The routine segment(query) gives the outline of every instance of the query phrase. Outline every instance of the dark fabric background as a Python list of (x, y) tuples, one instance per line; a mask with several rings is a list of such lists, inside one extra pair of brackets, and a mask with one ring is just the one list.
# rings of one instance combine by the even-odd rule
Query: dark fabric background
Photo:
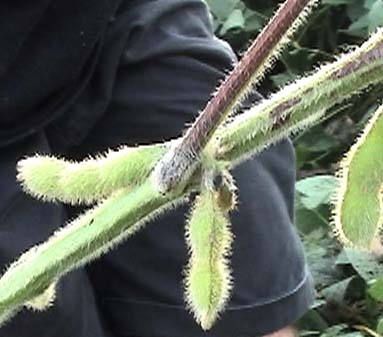
[[(122, 0), (85, 0), (81, 1), (73, 0), (33, 0), (29, 1), (15, 0), (2, 0), (0, 6), (0, 147), (4, 146), (38, 130), (64, 112), (82, 92), (95, 72), (100, 61), (101, 51), (106, 47), (107, 39), (106, 35), (108, 24), (112, 21), (118, 4)], [(108, 50), (110, 56), (119, 58), (121, 52), (116, 44), (114, 49)], [(107, 70), (113, 72), (114, 65)], [(100, 99), (95, 95), (94, 102)]]
[[(89, 267), (91, 278), (97, 292), (101, 309), (116, 334), (131, 336), (182, 336), (187, 337), (210, 336), (252, 336), (272, 331), (291, 323), (307, 309), (313, 295), (305, 264), (301, 243), (293, 226), (294, 201), (295, 159), (291, 143), (286, 140), (237, 168), (234, 172), (239, 188), (239, 207), (232, 217), (235, 240), (232, 259), (235, 283), (234, 293), (227, 311), (212, 330), (204, 334), (184, 307), (181, 273), (188, 259), (184, 239), (184, 224), (187, 205), (150, 223), (140, 232), (120, 247)], [(235, 57), (228, 45), (214, 38), (204, 3), (194, 0), (172, 0), (140, 1), (131, 1), (116, 22), (129, 22), (129, 39), (120, 62), (111, 101), (105, 114), (78, 146), (74, 146), (66, 152), (69, 157), (79, 158), (122, 144), (145, 144), (178, 136), (187, 124), (191, 123), (205, 104), (219, 81), (232, 66)], [(62, 132), (62, 121), (55, 126), (55, 136)], [(255, 100), (260, 98), (255, 92), (250, 99)], [(72, 139), (67, 135), (62, 139)]]
[[(293, 226), (295, 159), (291, 143), (287, 139), (237, 168), (234, 172), (239, 189), (239, 208), (232, 216), (233, 230), (236, 239), (233, 248), (232, 263), (235, 286), (228, 308), (214, 328), (207, 333), (203, 332), (185, 308), (182, 285), (182, 272), (187, 260), (187, 253), (184, 241), (184, 225), (187, 204), (150, 223), (127, 242), (89, 266), (87, 270), (94, 288), (99, 312), (115, 336), (160, 337), (190, 337), (209, 336), (213, 337), (244, 336), (252, 337), (273, 331), (293, 322), (306, 310), (313, 299), (313, 291), (305, 261), (301, 243)], [(76, 100), (66, 106), (65, 112), (45, 125), (43, 132), (49, 145), (46, 151), (77, 159), (123, 144), (140, 144), (166, 140), (179, 135), (187, 124), (192, 122), (204, 105), (219, 81), (232, 66), (234, 56), (229, 46), (214, 37), (206, 6), (200, 0), (132, 0), (123, 2), (107, 29), (97, 63), (86, 85)], [(12, 245), (4, 247), (12, 253), (3, 252), (3, 262), (7, 261), (26, 245), (43, 240), (63, 220), (57, 212), (55, 221), (30, 224), (37, 231), (30, 239), (26, 224), (18, 231), (9, 227), (6, 222), (0, 223), (0, 240), (14, 241), (26, 236), (27, 242), (21, 240), (15, 251)], [(2, 160), (8, 165), (7, 186), (15, 186), (13, 165), (16, 159), (24, 155), (23, 149), (14, 156), (17, 144), (13, 138), (13, 145), (6, 146), (11, 156), (3, 155)], [(71, 335), (78, 337), (99, 335), (89, 333), (89, 327), (78, 325), (79, 332)], [(15, 209), (19, 223), (30, 223), (21, 206)], [(70, 302), (78, 289), (74, 286), (63, 295)], [(93, 306), (92, 288), (88, 288), (88, 297), (84, 297), (86, 305)], [(25, 337), (15, 327), (6, 337)], [(101, 326), (94, 307), (91, 319), (96, 327)], [(75, 310), (72, 319), (80, 323), (83, 312)], [(3, 207), (10, 207), (6, 192)], [(36, 207), (53, 207), (35, 202)], [(72, 215), (79, 210), (66, 208)], [(255, 92), (252, 100), (259, 98)], [(32, 319), (25, 325), (34, 324)]]

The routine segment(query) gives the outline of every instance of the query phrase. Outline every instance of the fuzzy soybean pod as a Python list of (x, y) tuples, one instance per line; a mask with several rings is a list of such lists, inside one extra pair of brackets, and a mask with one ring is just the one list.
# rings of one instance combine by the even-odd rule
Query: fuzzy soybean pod
[(351, 148), (341, 163), (339, 174), (339, 189), (336, 195), (334, 213), (333, 219), (336, 233), (342, 242), (360, 249), (367, 250), (380, 255), (382, 250), (381, 237), (381, 229), (383, 225), (383, 104), (375, 113), (367, 125), (359, 139)]
[(166, 152), (166, 144), (156, 144), (148, 146), (142, 146), (134, 148), (124, 146), (117, 150), (110, 150), (104, 154), (88, 158), (80, 162), (73, 162), (49, 156), (38, 155), (21, 160), (18, 164), (18, 179), (21, 183), (25, 191), (33, 196), (46, 201), (59, 201), (72, 204), (91, 204), (108, 196), (117, 190), (122, 188), (129, 189), (141, 183), (150, 173), (156, 163)]
[(232, 238), (227, 210), (221, 207), (218, 192), (207, 186), (205, 186), (195, 200), (195, 204), (186, 228), (186, 236), (190, 254), (190, 258), (189, 263), (185, 271), (185, 295), (187, 304), (194, 316), (196, 320), (204, 330), (210, 329), (224, 308), (228, 300), (232, 286), (232, 280), (228, 257), (231, 248)]
[(31, 300), (27, 302), (25, 302), (24, 306), (29, 309), (36, 311), (43, 311), (47, 309), (53, 305), (56, 298), (56, 282), (54, 282), (49, 285), (45, 291)]

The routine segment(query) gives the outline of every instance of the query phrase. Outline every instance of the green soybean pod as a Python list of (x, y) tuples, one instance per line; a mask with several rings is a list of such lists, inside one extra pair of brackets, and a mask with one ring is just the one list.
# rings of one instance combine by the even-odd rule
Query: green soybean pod
[(383, 224), (383, 104), (375, 113), (367, 125), (358, 141), (353, 145), (341, 163), (339, 173), (338, 172), (340, 184), (334, 203), (334, 212), (333, 219), (335, 227), (335, 233), (343, 243), (360, 249), (367, 250), (380, 254), (383, 248), (381, 244), (380, 232)]
[(18, 164), (18, 179), (26, 192), (37, 198), (47, 201), (59, 201), (72, 204), (90, 204), (103, 199), (121, 188), (128, 189), (140, 184), (150, 173), (157, 162), (165, 153), (167, 148), (165, 144), (158, 144), (147, 146), (141, 146), (134, 148), (123, 146), (117, 150), (110, 150), (104, 154), (88, 158), (79, 162), (73, 162), (48, 156), (38, 155), (21, 160)]
[(190, 254), (190, 258), (189, 263), (185, 271), (185, 296), (187, 304), (194, 316), (196, 320), (204, 330), (210, 329), (224, 308), (228, 300), (232, 286), (232, 278), (228, 260), (230, 252), (232, 240), (232, 236), (230, 228), (230, 224), (227, 211), (220, 207), (218, 192), (214, 191), (213, 188), (204, 187), (201, 192), (197, 197), (186, 228), (186, 236)]

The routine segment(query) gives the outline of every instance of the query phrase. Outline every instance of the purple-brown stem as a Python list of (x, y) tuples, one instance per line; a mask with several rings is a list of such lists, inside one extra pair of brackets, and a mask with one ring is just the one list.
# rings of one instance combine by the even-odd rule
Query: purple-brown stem
[(234, 110), (239, 103), (242, 91), (249, 83), (254, 75), (267, 61), (272, 51), (278, 44), (291, 27), (310, 1), (311, 0), (286, 0), (268, 24), (258, 36), (243, 56), (241, 60), (235, 67), (228, 77), (224, 80), (210, 101), (191, 127), (187, 131), (185, 135), (173, 150), (171, 154), (162, 162), (157, 177), (162, 190), (166, 191), (178, 183), (191, 168), (205, 146), (211, 138), (213, 133), (226, 116), (228, 110)]

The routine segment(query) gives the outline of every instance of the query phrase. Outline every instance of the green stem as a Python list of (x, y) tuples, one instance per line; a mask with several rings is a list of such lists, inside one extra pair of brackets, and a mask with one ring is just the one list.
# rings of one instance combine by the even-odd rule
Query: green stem
[(237, 117), (222, 130), (218, 136), (218, 140), (213, 145), (216, 150), (216, 159), (227, 162), (228, 167), (237, 164), (274, 143), (294, 133), (308, 128), (326, 118), (328, 109), (370, 86), (383, 81), (383, 30), (381, 29), (359, 48), (352, 52), (343, 56), (337, 61), (322, 68), (311, 76), (302, 79), (286, 87), (270, 98), (262, 101), (248, 111)]
[(22, 255), (17, 262), (13, 263), (0, 280), (0, 323), (22, 307), (24, 303), (44, 292), (52, 282), (70, 271), (87, 263), (103, 254), (120, 242), (136, 232), (143, 224), (159, 213), (173, 206), (175, 202), (180, 201), (182, 197), (181, 193), (164, 196), (156, 191), (150, 178), (140, 186), (128, 192), (122, 191), (114, 195), (98, 206), (88, 211), (70, 224), (60, 230), (44, 243), (31, 249)]
[[(153, 216), (170, 208), (185, 197), (201, 176), (196, 174), (186, 182), (188, 190), (174, 189), (165, 194), (159, 193), (153, 173), (150, 177), (130, 191), (123, 189), (118, 191), (105, 201), (53, 235), (48, 241), (31, 249), (12, 265), (0, 280), (0, 322), (9, 317), (26, 303), (45, 291), (51, 283), (68, 272), (100, 256), (142, 227), (143, 223), (149, 221)], [(226, 161), (227, 166), (232, 166), (289, 134), (310, 126), (325, 116), (326, 109), (371, 85), (383, 81), (383, 30), (379, 30), (368, 42), (354, 52), (343, 57), (338, 61), (323, 68), (315, 74), (288, 87), (236, 119), (221, 130), (219, 142), (210, 144), (215, 146), (217, 160)]]

